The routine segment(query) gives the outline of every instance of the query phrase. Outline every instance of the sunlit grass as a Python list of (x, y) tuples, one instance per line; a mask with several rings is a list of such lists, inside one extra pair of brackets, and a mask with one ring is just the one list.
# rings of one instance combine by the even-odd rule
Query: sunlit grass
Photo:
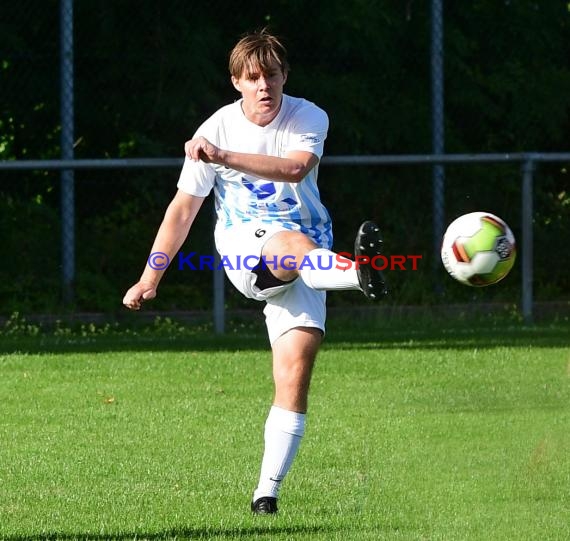
[(569, 539), (570, 527), (567, 515), (570, 501), (570, 391), (568, 329), (465, 329), (363, 329), (361, 334), (329, 335), (315, 368), (306, 434), (297, 460), (284, 485), (278, 517), (251, 517), (248, 508), (262, 453), (262, 430), (272, 392), (270, 360), (264, 336), (160, 338), (149, 342), (123, 336), (49, 341), (33, 338), (0, 355), (0, 539), (298, 539), (341, 540), (404, 539), (479, 540)]

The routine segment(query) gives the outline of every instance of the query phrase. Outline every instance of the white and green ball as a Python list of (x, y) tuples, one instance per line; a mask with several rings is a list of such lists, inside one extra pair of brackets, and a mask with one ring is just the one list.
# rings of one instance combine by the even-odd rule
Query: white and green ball
[(443, 238), (441, 252), (441, 257), (445, 268), (452, 277), (461, 283), (469, 286), (480, 287), (487, 286), (498, 282), (507, 276), (514, 264), (516, 256), (516, 244), (514, 236), (508, 225), (500, 218), (488, 212), (474, 212), (460, 216), (449, 224)]

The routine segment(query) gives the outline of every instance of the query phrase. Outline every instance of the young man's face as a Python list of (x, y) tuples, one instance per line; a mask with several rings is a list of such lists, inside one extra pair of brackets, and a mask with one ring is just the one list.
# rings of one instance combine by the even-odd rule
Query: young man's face
[(279, 64), (275, 60), (266, 71), (262, 71), (260, 67), (252, 66), (244, 71), (240, 77), (238, 78), (232, 76), (232, 82), (235, 88), (242, 94), (243, 100), (242, 106), (245, 116), (252, 122), (261, 126), (269, 124), (277, 115), (280, 109), (283, 92), (283, 87), (287, 78), (283, 73)]

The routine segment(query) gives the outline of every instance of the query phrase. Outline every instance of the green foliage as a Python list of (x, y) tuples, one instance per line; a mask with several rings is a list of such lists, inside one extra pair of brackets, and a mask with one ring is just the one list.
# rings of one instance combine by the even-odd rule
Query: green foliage
[(41, 330), (40, 326), (35, 324), (31, 324), (27, 322), (25, 317), (21, 316), (19, 312), (14, 312), (5, 322), (2, 329), (0, 327), (0, 336), (9, 337), (21, 337), (38, 336)]
[[(75, 155), (79, 158), (182, 157), (183, 144), (209, 114), (237, 97), (227, 74), (227, 53), (241, 33), (267, 25), (286, 40), (292, 66), (286, 92), (313, 100), (328, 112), (331, 122), (325, 153), (335, 155), (427, 153), (431, 150), (430, 23), (429, 3), (350, 0), (250, 2), (236, 10), (234, 1), (216, 0), (197, 17), (194, 3), (178, 0), (165, 5), (149, 0), (110, 3), (92, 0), (75, 3)], [(478, 0), (467, 5), (446, 2), (444, 16), (446, 148), (449, 152), (565, 151), (570, 120), (570, 15), (564, 2)], [(381, 223), (389, 254), (422, 254), (420, 271), (390, 273), (391, 303), (426, 303), (443, 299), (435, 294), (434, 279), (445, 283), (445, 301), (512, 300), (519, 296), (520, 270), (515, 268), (509, 282), (477, 293), (449, 282), (438, 264), (431, 231), (431, 170), (426, 167), (321, 167), (321, 193), (334, 219), (337, 249), (351, 251), (354, 231), (365, 217)], [(76, 171), (76, 310), (118, 311), (124, 289), (138, 277), (167, 203), (174, 192), (178, 171)], [(0, 158), (6, 160), (60, 157), (58, 21), (54, 4), (30, 0), (5, 6), (1, 23), (0, 72)], [(2, 173), (0, 188), (0, 233), (6, 253), (18, 255), (0, 269), (0, 311), (57, 311), (60, 303), (59, 178), (54, 172)], [(537, 300), (568, 299), (570, 253), (563, 249), (570, 235), (567, 163), (541, 166), (536, 174), (534, 218), (536, 289)], [(514, 166), (447, 166), (445, 207), (448, 222), (463, 212), (486, 210), (503, 217), (520, 237), (520, 171)], [(212, 273), (170, 270), (154, 306), (158, 309), (209, 307)], [(202, 212), (186, 246), (203, 254), (212, 253), (210, 209)], [(331, 295), (332, 304), (350, 304), (362, 300), (356, 295)], [(251, 303), (228, 290), (229, 307), (251, 307)]]
[(569, 53), (568, 34), (570, 30), (568, 9), (562, 2), (535, 3), (531, 1), (501, 2), (484, 0), (474, 3), (469, 10), (457, 3), (449, 4), (448, 18), (454, 23), (447, 26), (446, 57), (448, 64), (446, 93), (450, 104), (448, 112), (449, 148), (454, 150), (504, 152), (525, 151), (530, 149), (551, 150), (567, 149), (563, 139), (568, 128), (569, 112), (570, 73), (567, 62)]
[(39, 181), (35, 188), (35, 195), (22, 189), (20, 193), (4, 194), (0, 197), (0, 231), (5, 232), (2, 236), (3, 264), (0, 268), (0, 304), (4, 315), (16, 311), (27, 313), (36, 310), (51, 310), (59, 306), (59, 276), (58, 271), (60, 263), (59, 244), (59, 232), (57, 211), (43, 199), (41, 175), (34, 175)]

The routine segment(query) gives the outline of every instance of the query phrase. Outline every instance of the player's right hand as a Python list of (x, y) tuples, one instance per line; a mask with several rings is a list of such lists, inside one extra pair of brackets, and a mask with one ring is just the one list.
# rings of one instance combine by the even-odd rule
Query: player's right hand
[(152, 299), (156, 297), (156, 286), (147, 282), (138, 282), (127, 291), (123, 299), (123, 305), (132, 310), (140, 310), (143, 301)]
[(220, 158), (219, 153), (220, 151), (218, 147), (214, 145), (204, 137), (201, 136), (187, 141), (184, 146), (186, 156), (195, 161), (203, 161), (207, 163), (219, 163)]

